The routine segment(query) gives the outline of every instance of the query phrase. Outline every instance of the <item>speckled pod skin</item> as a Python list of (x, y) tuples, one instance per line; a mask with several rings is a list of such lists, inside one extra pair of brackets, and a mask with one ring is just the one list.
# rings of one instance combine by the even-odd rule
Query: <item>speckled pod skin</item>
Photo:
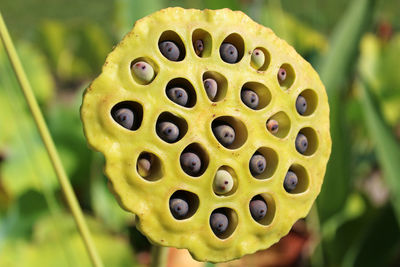
[[(96, 78), (86, 91), (81, 109), (81, 116), (89, 146), (105, 155), (106, 161), (105, 172), (110, 181), (111, 188), (123, 208), (137, 215), (137, 228), (155, 244), (188, 249), (196, 260), (215, 262), (228, 261), (271, 246), (287, 233), (298, 219), (306, 216), (320, 190), (331, 148), (329, 129), (329, 109), (325, 89), (314, 69), (284, 41), (280, 39), (269, 29), (257, 24), (242, 12), (234, 12), (228, 9), (199, 11), (193, 9), (167, 8), (137, 21), (134, 27), (108, 56), (100, 76)], [(131, 100), (140, 120), (135, 129), (129, 130), (116, 123), (111, 115), (112, 109), (117, 103)], [(182, 130), (176, 143), (166, 143), (156, 134), (156, 123), (160, 116), (177, 121)], [(182, 220), (174, 219), (169, 208), (169, 198), (177, 191), (184, 192), (189, 198), (190, 209), (188, 217)], [(202, 160), (202, 170), (199, 176), (190, 176), (183, 171), (179, 159), (183, 151), (188, 149), (199, 153)], [(215, 119), (229, 123), (236, 131), (236, 141), (229, 147), (222, 146), (213, 134), (212, 126)], [(217, 195), (213, 190), (213, 179), (218, 169), (225, 169), (231, 173), (235, 183), (233, 189), (226, 195)], [(146, 61), (153, 67), (156, 74), (150, 84), (143, 84), (132, 75), (131, 64), (140, 60)], [(189, 103), (184, 107), (173, 102), (166, 96), (166, 89), (171, 81), (188, 87)], [(172, 40), (185, 49), (184, 56), (180, 61), (170, 61), (161, 54), (157, 43), (164, 40)], [(229, 217), (229, 228), (221, 237), (214, 234), (209, 223), (211, 213), (221, 207)], [(249, 205), (251, 199), (257, 195), (264, 198), (268, 206), (267, 214), (261, 221), (255, 221), (250, 214)], [(144, 152), (151, 153), (155, 157), (152, 175), (144, 178), (138, 173), (136, 166), (139, 155)], [(239, 50), (239, 62), (230, 65), (220, 58), (219, 46), (226, 41), (234, 44)], [(249, 160), (256, 151), (266, 157), (267, 167), (263, 173), (254, 177), (249, 170)], [(251, 109), (241, 102), (241, 88), (249, 88), (259, 95), (260, 103), (256, 109)], [(215, 99), (210, 102), (203, 85), (203, 80), (211, 77), (217, 80), (219, 90)], [(282, 187), (287, 170), (295, 171), (299, 179), (296, 189), (289, 193)], [(251, 64), (251, 53), (256, 48), (262, 49), (266, 59), (264, 65), (256, 71)], [(296, 151), (295, 140), (299, 131), (308, 137), (309, 146), (304, 155)], [(308, 110), (300, 116), (295, 107), (296, 98), (301, 94), (308, 100)], [(266, 123), (270, 118), (279, 122), (279, 131), (273, 134), (267, 130)], [(204, 41), (204, 50), (199, 57), (193, 47), (194, 40), (199, 38)], [(280, 84), (276, 75), (281, 66), (287, 70), (287, 80)]]

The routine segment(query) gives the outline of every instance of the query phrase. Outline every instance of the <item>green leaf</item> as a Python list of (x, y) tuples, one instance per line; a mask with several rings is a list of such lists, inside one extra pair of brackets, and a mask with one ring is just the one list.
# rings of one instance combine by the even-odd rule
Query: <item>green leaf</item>
[(384, 120), (378, 108), (371, 95), (369, 85), (365, 80), (360, 82), (359, 87), (361, 91), (361, 95), (360, 102), (363, 108), (367, 127), (371, 138), (375, 144), (376, 151), (379, 163), (383, 171), (385, 180), (391, 192), (391, 198), (399, 224), (400, 226), (400, 150), (400, 146), (392, 134), (387, 124), (385, 124)]
[(360, 39), (371, 19), (372, 8), (375, 0), (353, 0), (343, 16), (334, 32), (329, 50), (327, 54), (324, 58), (319, 68), (321, 79), (324, 83), (327, 90), (330, 107), (331, 130), (332, 144), (332, 153), (327, 167), (327, 171), (321, 193), (318, 198), (318, 202), (319, 214), (323, 222), (342, 208), (348, 195), (351, 182), (351, 175), (350, 144), (349, 137), (346, 125), (346, 119), (344, 106), (346, 102), (344, 96), (347, 88), (346, 83), (351, 77), (350, 73), (354, 66), (355, 58), (357, 54)]

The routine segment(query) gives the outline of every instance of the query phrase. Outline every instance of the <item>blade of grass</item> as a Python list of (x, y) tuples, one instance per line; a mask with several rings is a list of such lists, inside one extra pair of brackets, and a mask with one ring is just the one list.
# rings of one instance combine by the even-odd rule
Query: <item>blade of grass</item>
[(400, 146), (392, 134), (387, 124), (385, 124), (384, 120), (371, 95), (370, 85), (365, 80), (361, 80), (359, 88), (361, 89), (361, 97), (360, 102), (364, 112), (366, 124), (371, 138), (375, 144), (375, 148), (379, 163), (383, 171), (385, 179), (391, 193), (391, 201), (394, 208), (399, 225), (400, 227), (400, 150)]
[(18, 80), (36, 124), (44, 144), (46, 148), (56, 173), (70, 209), (74, 217), (76, 223), (88, 252), (94, 266), (102, 266), (102, 264), (95, 247), (81, 210), (77, 200), (62, 164), (44, 119), (23, 69), (7, 29), (1, 13), (0, 11), (0, 35)]
[(346, 84), (351, 77), (349, 74), (353, 68), (359, 45), (360, 39), (370, 21), (375, 0), (353, 0), (335, 30), (333, 36), (329, 52), (319, 66), (319, 70), (321, 78), (325, 85), (327, 90), (330, 108), (332, 147), (332, 151), (321, 193), (318, 199), (318, 205), (320, 217), (322, 223), (341, 209), (345, 203), (349, 190), (351, 182), (351, 169), (349, 132), (346, 128), (345, 103), (344, 95), (348, 87)]

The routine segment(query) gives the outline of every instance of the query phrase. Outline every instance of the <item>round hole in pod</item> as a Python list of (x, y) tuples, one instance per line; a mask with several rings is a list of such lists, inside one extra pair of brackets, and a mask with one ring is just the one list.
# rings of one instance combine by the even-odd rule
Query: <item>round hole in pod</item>
[[(185, 58), (186, 54), (186, 49), (181, 37), (175, 32), (170, 30), (163, 32), (160, 37), (158, 42), (159, 50), (163, 57), (167, 58), (171, 61), (181, 61)], [(176, 54), (176, 49), (178, 49), (178, 54)]]
[(132, 101), (124, 101), (114, 105), (110, 112), (111, 116), (115, 123), (127, 130), (135, 131), (138, 130), (141, 125), (143, 117), (143, 109), (142, 105), (136, 102)]
[(203, 58), (208, 57), (211, 55), (212, 49), (212, 38), (210, 34), (210, 33), (205, 30), (201, 29), (197, 29), (193, 31), (192, 36), (192, 41), (193, 49), (196, 55)]
[[(248, 135), (247, 129), (244, 123), (238, 119), (234, 117), (228, 116), (222, 116), (213, 120), (211, 127), (213, 134), (219, 143), (225, 147), (229, 149), (236, 149), (242, 146), (246, 142)], [(220, 126), (228, 126), (223, 128)], [(233, 142), (232, 139), (232, 134), (233, 136)], [(232, 132), (232, 128), (233, 130), (233, 135)]]
[(194, 193), (184, 190), (178, 190), (172, 194), (169, 200), (169, 206), (171, 214), (174, 218), (178, 220), (182, 220), (187, 219), (193, 216), (196, 212), (199, 206), (199, 200), (198, 196)]

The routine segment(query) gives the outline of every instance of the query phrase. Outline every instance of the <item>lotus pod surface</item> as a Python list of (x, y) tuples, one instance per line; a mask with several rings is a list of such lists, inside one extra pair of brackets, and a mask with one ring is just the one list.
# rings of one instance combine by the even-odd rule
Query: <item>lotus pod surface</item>
[[(219, 262), (231, 260), (269, 247), (287, 234), (297, 220), (306, 216), (320, 191), (331, 148), (329, 128), (329, 109), (325, 89), (317, 73), (293, 48), (267, 28), (256, 23), (243, 13), (227, 9), (202, 11), (193, 9), (167, 8), (137, 21), (133, 28), (107, 57), (102, 72), (85, 91), (81, 112), (85, 135), (91, 147), (104, 154), (106, 161), (105, 169), (112, 191), (123, 208), (137, 215), (137, 227), (154, 244), (188, 249), (195, 259), (202, 261)], [(214, 178), (219, 169), (230, 172), (234, 185), (229, 192), (218, 194), (213, 189)], [(196, 153), (201, 160), (201, 168), (197, 175), (191, 175), (183, 170), (179, 157), (186, 152)], [(157, 132), (157, 124), (162, 121), (173, 122), (180, 130), (176, 141), (166, 143)], [(216, 137), (212, 127), (225, 123), (235, 130), (234, 142), (224, 147)], [(185, 199), (189, 206), (187, 215), (183, 218), (174, 218), (168, 203), (172, 196), (179, 196)], [(224, 213), (230, 222), (225, 232), (216, 235), (210, 225), (210, 215), (216, 211)], [(132, 110), (134, 122), (129, 129), (121, 126), (113, 116), (113, 109), (120, 106)], [(266, 215), (257, 222), (251, 215), (249, 204), (254, 197), (264, 199), (267, 205)], [(170, 60), (161, 53), (158, 43), (172, 40), (181, 51), (178, 60)], [(220, 48), (223, 43), (233, 44), (237, 48), (238, 62), (228, 63), (221, 58)], [(184, 88), (189, 96), (186, 105), (178, 105), (167, 96), (167, 90), (176, 87)], [(265, 170), (258, 174), (252, 173), (248, 165), (253, 154), (263, 155), (266, 160)], [(151, 78), (137, 77), (132, 66), (138, 62), (146, 62), (155, 73)], [(259, 96), (258, 107), (251, 108), (242, 102), (241, 91), (248, 88)], [(284, 189), (284, 179), (289, 170), (297, 174), (298, 180), (296, 188), (289, 192)], [(204, 79), (213, 78), (219, 86), (215, 97), (210, 99), (204, 87)], [(304, 153), (299, 153), (294, 145), (299, 132), (307, 136), (308, 146)], [(300, 94), (307, 100), (307, 109), (301, 116), (296, 109), (296, 99)], [(264, 54), (263, 63), (251, 64), (253, 49), (260, 49)], [(279, 123), (278, 131), (268, 131), (267, 122), (271, 118)], [(194, 46), (199, 39), (203, 44), (201, 51)], [(279, 76), (283, 68), (286, 75)]]

